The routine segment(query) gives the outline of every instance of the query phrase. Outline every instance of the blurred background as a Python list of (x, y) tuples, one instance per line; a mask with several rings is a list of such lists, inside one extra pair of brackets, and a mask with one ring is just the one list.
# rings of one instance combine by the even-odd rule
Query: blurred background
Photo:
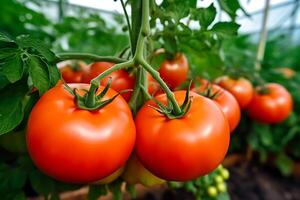
[[(286, 121), (279, 125), (260, 124), (250, 119), (243, 113), (241, 122), (231, 139), (230, 150), (224, 164), (230, 171), (231, 177), (228, 181), (228, 190), (232, 199), (271, 200), (300, 200), (300, 194), (300, 105), (300, 6), (300, 0), (270, 0), (269, 18), (267, 24), (268, 35), (264, 57), (261, 62), (262, 68), (259, 73), (262, 79), (267, 82), (276, 82), (281, 84), (289, 90), (294, 99), (294, 111)], [(128, 43), (125, 20), (120, 2), (111, 0), (1, 0), (0, 11), (0, 31), (14, 37), (24, 34), (28, 34), (46, 43), (55, 53), (69, 51), (90, 52), (100, 55), (115, 55), (123, 49)], [(202, 76), (210, 80), (224, 74), (224, 66), (236, 72), (252, 73), (263, 21), (265, 1), (261, 0), (239, 0), (232, 3), (230, 9), (234, 9), (237, 1), (242, 7), (236, 6), (237, 14), (236, 21), (240, 26), (238, 36), (224, 39), (217, 50), (194, 51), (182, 48), (189, 60), (191, 76)], [(166, 199), (189, 199), (189, 195), (181, 189), (167, 191)], [(220, 8), (220, 4), (214, 3), (219, 13), (214, 21), (231, 21), (232, 19), (225, 10)], [(215, 1), (209, 0), (198, 0), (198, 5), (205, 8)], [(28, 194), (38, 195), (29, 188), (22, 188)], [(156, 199), (157, 191), (144, 199)], [(38, 184), (42, 185), (46, 178), (44, 176)], [(191, 26), (196, 28), (199, 24), (191, 22)], [(187, 184), (185, 191), (190, 189)], [(255, 85), (255, 79), (250, 81)], [(39, 189), (34, 188), (40, 195)], [(179, 194), (185, 194), (184, 198)]]

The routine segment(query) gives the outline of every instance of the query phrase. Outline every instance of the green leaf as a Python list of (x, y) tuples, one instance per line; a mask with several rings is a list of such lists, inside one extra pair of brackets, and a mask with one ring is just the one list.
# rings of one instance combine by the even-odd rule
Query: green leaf
[(0, 94), (0, 125), (1, 123), (0, 130), (0, 135), (8, 132), (12, 130), (20, 124), (22, 120), (24, 115), (22, 105), (22, 101), (28, 89), (26, 84), (24, 84), (24, 81), (19, 81), (14, 84), (10, 85), (3, 90)]
[(214, 20), (217, 14), (216, 9), (212, 3), (209, 7), (205, 8), (199, 8), (192, 10), (191, 18), (194, 20), (200, 21), (199, 22), (200, 26), (204, 29), (208, 29), (207, 28)]
[(15, 48), (1, 48), (0, 51), (0, 60), (13, 56), (19, 53), (19, 50)]
[(56, 190), (55, 185), (55, 181), (50, 178), (47, 176), (43, 174), (39, 171), (37, 170), (35, 170), (31, 172), (29, 176), (29, 179), (32, 187), (38, 194), (47, 196)]
[(59, 70), (57, 66), (55, 65), (51, 66), (53, 65), (47, 65), (49, 73), (50, 82), (51, 86), (55, 86), (57, 82), (61, 79), (61, 75)]
[(109, 185), (109, 188), (113, 195), (113, 200), (122, 200), (122, 190), (121, 192), (122, 181), (120, 180), (116, 180), (118, 181), (115, 181)]
[(13, 200), (26, 200), (27, 199), (25, 193), (24, 192), (20, 192), (18, 193), (14, 196)]
[(9, 82), (5, 75), (4, 75), (0, 73), (0, 90), (7, 86), (9, 83)]
[(17, 56), (12, 57), (8, 60), (7, 60), (2, 64), (0, 66), (0, 72), (5, 75), (10, 82), (13, 83), (21, 79), (23, 74), (23, 62), (20, 56), (21, 55), (15, 55)]
[(23, 188), (25, 184), (27, 177), (27, 172), (23, 170), (20, 168), (15, 168), (10, 171), (10, 184), (12, 188), (19, 189)]
[(197, 0), (164, 0), (161, 5), (161, 7), (165, 10), (161, 13), (164, 14), (164, 19), (165, 17), (169, 18), (173, 18), (177, 23), (181, 19), (188, 16), (191, 8), (196, 8)]
[(107, 195), (108, 192), (107, 189), (106, 185), (90, 185), (89, 187), (88, 200), (95, 200), (99, 199), (99, 197)]
[(3, 42), (14, 42), (14, 40), (13, 40), (6, 35), (4, 33), (0, 32), (0, 41)]
[(211, 31), (217, 34), (217, 35), (225, 38), (226, 37), (234, 35), (237, 35), (237, 32), (240, 26), (236, 23), (232, 22), (218, 22), (212, 27)]
[(19, 46), (23, 48), (33, 48), (36, 50), (44, 57), (50, 62), (54, 61), (56, 58), (55, 54), (50, 50), (50, 48), (41, 41), (30, 37), (28, 36), (23, 36), (25, 35), (17, 37), (16, 41)]
[(224, 10), (233, 20), (235, 19), (237, 15), (236, 14), (237, 10), (241, 8), (242, 10), (242, 8), (238, 0), (218, 0), (218, 2), (222, 10)]
[(131, 199), (136, 199), (136, 189), (134, 184), (132, 184), (126, 183), (126, 190), (130, 195)]
[(175, 56), (178, 51), (178, 49), (177, 42), (175, 37), (167, 36), (169, 35), (165, 35), (163, 36), (164, 44), (164, 48), (166, 52), (167, 56), (171, 57)]
[(287, 176), (291, 174), (294, 166), (294, 164), (293, 160), (286, 155), (282, 153), (282, 154), (279, 155), (276, 160), (275, 163), (278, 168), (283, 175)]
[(39, 58), (35, 56), (30, 56), (26, 62), (27, 67), (28, 65), (29, 73), (30, 77), (34, 86), (39, 90), (39, 94), (41, 95), (49, 89), (50, 85), (50, 81), (48, 67), (46, 63), (45, 63)]

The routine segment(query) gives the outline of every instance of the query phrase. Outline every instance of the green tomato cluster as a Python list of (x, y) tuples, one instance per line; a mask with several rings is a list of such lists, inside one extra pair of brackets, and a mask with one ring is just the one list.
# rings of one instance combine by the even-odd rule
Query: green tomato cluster
[(227, 190), (227, 186), (226, 181), (229, 179), (230, 175), (229, 171), (221, 165), (216, 169), (216, 170), (209, 174), (205, 176), (197, 178), (196, 180), (190, 181), (184, 183), (178, 182), (169, 182), (169, 186), (173, 188), (184, 188), (195, 195), (196, 199), (212, 199), (210, 200), (216, 199), (220, 196), (222, 195), (224, 196), (228, 196)]

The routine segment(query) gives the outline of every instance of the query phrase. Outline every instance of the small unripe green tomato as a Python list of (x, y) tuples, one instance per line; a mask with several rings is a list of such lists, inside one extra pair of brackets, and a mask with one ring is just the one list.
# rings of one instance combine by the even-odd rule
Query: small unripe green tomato
[(224, 169), (221, 170), (220, 173), (224, 180), (228, 180), (230, 176), (230, 174), (228, 170), (224, 168)]
[(214, 177), (214, 181), (217, 183), (223, 183), (224, 181), (223, 177), (220, 175), (218, 175)]
[(216, 197), (218, 194), (217, 188), (213, 186), (209, 186), (207, 189), (207, 192), (210, 197)]
[(221, 193), (223, 193), (227, 191), (227, 187), (225, 183), (218, 183), (217, 186), (218, 191)]

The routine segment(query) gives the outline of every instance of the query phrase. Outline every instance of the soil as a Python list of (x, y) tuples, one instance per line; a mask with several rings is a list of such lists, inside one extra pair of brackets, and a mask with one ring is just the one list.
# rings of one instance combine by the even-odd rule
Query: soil
[[(228, 189), (231, 199), (232, 200), (300, 200), (300, 178), (289, 177), (289, 178), (281, 176), (279, 172), (274, 169), (260, 166), (257, 164), (252, 164), (248, 165), (242, 165), (231, 167), (229, 168), (231, 177), (228, 182)], [(166, 190), (161, 193), (154, 192), (146, 194), (144, 198), (138, 200), (193, 200), (195, 199), (192, 194), (182, 189), (177, 190)]]

